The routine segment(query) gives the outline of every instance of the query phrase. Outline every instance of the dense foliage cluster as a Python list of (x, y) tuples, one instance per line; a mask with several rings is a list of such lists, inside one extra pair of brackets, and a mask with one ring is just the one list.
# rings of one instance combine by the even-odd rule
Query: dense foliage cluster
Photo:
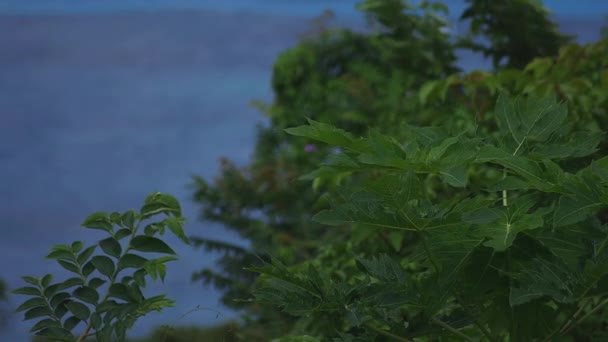
[[(512, 339), (538, 337), (562, 324), (556, 335), (585, 336), (584, 324), (596, 324), (592, 330), (602, 330), (601, 307), (594, 309), (600, 295), (587, 274), (573, 275), (568, 272), (588, 263), (601, 265), (601, 250), (581, 250), (602, 242), (602, 200), (589, 202), (591, 210), (577, 212), (582, 221), (572, 222), (570, 216), (563, 218), (564, 226), (554, 226), (556, 212), (574, 203), (568, 199), (589, 195), (578, 190), (603, 181), (597, 161), (604, 152), (608, 85), (607, 61), (608, 43), (604, 40), (584, 46), (570, 43), (574, 37), (561, 34), (538, 1), (470, 0), (461, 18), (469, 30), (458, 37), (447, 35), (446, 5), (422, 1), (418, 8), (400, 0), (366, 0), (358, 6), (371, 23), (368, 32), (322, 29), (279, 56), (273, 72), (274, 103), (259, 106), (269, 118), (271, 125), (260, 127), (253, 162), (241, 169), (225, 159), (215, 183), (197, 178), (195, 196), (205, 220), (220, 222), (251, 242), (249, 250), (202, 238), (194, 240), (197, 245), (224, 252), (217, 268), (198, 271), (193, 277), (224, 289), (224, 304), (246, 309), (249, 329), (241, 334), (242, 339), (264, 341), (274, 337), (306, 333), (327, 338), (381, 340), (391, 334), (402, 336), (443, 336), (448, 326), (459, 333), (495, 340), (510, 333)], [(586, 227), (577, 234), (599, 239), (578, 241), (579, 255), (558, 255), (540, 235), (568, 231)], [(495, 70), (464, 73), (456, 67), (456, 49), (479, 51), (492, 60)], [(543, 105), (552, 111), (540, 124), (553, 120), (551, 128), (541, 133), (515, 131), (506, 130), (505, 118), (518, 117), (518, 130), (531, 126), (527, 121)], [(527, 278), (535, 278), (554, 292), (511, 304), (509, 291), (537, 291), (536, 285), (526, 289)], [(451, 222), (468, 233), (471, 241), (451, 246), (456, 230), (423, 229), (443, 220)], [(557, 279), (542, 283), (533, 270), (545, 261), (562, 270)], [(234, 299), (248, 298), (256, 276), (242, 267), (266, 274), (256, 284), (258, 299), (275, 303), (283, 309)], [(515, 328), (546, 312), (552, 324)], [(411, 223), (398, 222), (398, 209), (407, 206), (416, 219)], [(309, 117), (311, 127), (291, 131), (309, 139), (289, 137), (284, 130), (301, 124)], [(475, 284), (472, 271), (480, 267), (489, 269)], [(534, 256), (517, 255), (518, 249), (535, 248)], [(596, 310), (579, 325), (576, 320), (590, 310)], [(512, 321), (506, 311), (529, 318)], [(372, 218), (388, 225), (371, 229)], [(390, 282), (380, 271), (394, 269)], [(529, 175), (518, 173), (523, 166), (531, 168)], [(344, 205), (323, 212), (341, 201)], [(382, 302), (386, 307), (373, 311)], [(575, 277), (558, 286), (568, 276)], [(456, 267), (449, 262), (463, 261)]]
[[(173, 196), (156, 192), (148, 196), (140, 211), (130, 210), (123, 213), (98, 212), (91, 215), (83, 222), (82, 227), (104, 231), (109, 236), (88, 247), (80, 240), (68, 245), (55, 245), (46, 259), (56, 260), (59, 265), (74, 276), (59, 282), (53, 282), (54, 274), (47, 274), (41, 277), (25, 276), (21, 278), (29, 285), (12, 290), (13, 294), (31, 296), (16, 309), (24, 312), (24, 320), (40, 319), (30, 330), (38, 336), (47, 337), (54, 341), (80, 342), (94, 336), (97, 341), (125, 341), (127, 330), (133, 326), (137, 319), (151, 312), (173, 305), (173, 301), (163, 294), (146, 298), (141, 289), (146, 287), (147, 278), (164, 281), (167, 262), (177, 260), (173, 249), (156, 236), (164, 235), (167, 229), (183, 241), (188, 242), (182, 225), (185, 219), (181, 215), (180, 205)], [(162, 255), (152, 258), (143, 257), (141, 253), (153, 253)], [(157, 218), (160, 213), (165, 215), (165, 219), (149, 222), (153, 218)], [(98, 246), (103, 253), (95, 255)]]

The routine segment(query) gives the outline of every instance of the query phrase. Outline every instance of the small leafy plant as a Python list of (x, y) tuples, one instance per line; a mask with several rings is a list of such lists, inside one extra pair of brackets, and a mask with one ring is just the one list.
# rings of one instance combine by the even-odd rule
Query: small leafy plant
[[(105, 231), (110, 236), (87, 248), (81, 240), (68, 245), (55, 245), (47, 258), (55, 260), (62, 267), (75, 275), (61, 282), (53, 282), (53, 274), (47, 274), (39, 278), (27, 276), (21, 278), (30, 285), (13, 290), (13, 294), (32, 296), (18, 307), (16, 311), (24, 311), (25, 320), (40, 319), (31, 329), (37, 335), (60, 341), (85, 341), (88, 337), (95, 336), (97, 341), (124, 341), (127, 330), (133, 326), (137, 319), (153, 311), (159, 311), (165, 307), (173, 306), (174, 302), (163, 295), (145, 297), (141, 289), (146, 286), (146, 278), (165, 280), (167, 262), (177, 260), (173, 249), (155, 235), (163, 235), (167, 228), (185, 243), (189, 242), (184, 232), (180, 205), (173, 196), (157, 192), (148, 196), (140, 211), (130, 210), (123, 213), (96, 212), (88, 217), (81, 226), (87, 228)], [(165, 214), (166, 218), (148, 223), (141, 229), (144, 222), (160, 214)], [(154, 253), (162, 255), (152, 258), (142, 256), (141, 253)], [(77, 334), (73, 332), (76, 327), (82, 328), (82, 332)], [(103, 253), (95, 254), (98, 246)]]
[(343, 150), (304, 178), (322, 182), (327, 193), (323, 196), (331, 208), (320, 212), (312, 219), (327, 226), (352, 227), (344, 241), (325, 246), (323, 254), (302, 264), (287, 267), (278, 260), (250, 269), (261, 274), (254, 293), (257, 301), (277, 305), (290, 314), (300, 317), (299, 329), (324, 341), (571, 341), (608, 338), (606, 331), (586, 328), (584, 323), (604, 318), (608, 296), (608, 226), (604, 210), (608, 205), (608, 157), (597, 154), (602, 133), (575, 130), (566, 107), (552, 96), (511, 97), (503, 93), (498, 98), (494, 111), (487, 115), (483, 124), (472, 119), (465, 130), (453, 131), (444, 127), (406, 127), (408, 137), (404, 142), (372, 130), (367, 138), (358, 138), (333, 126), (309, 120), (309, 125), (288, 129), (288, 133), (326, 143)]

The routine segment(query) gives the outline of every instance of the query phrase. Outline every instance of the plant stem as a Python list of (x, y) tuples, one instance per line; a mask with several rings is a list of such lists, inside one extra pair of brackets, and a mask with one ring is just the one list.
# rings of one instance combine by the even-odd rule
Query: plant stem
[(468, 336), (464, 334), (458, 330), (454, 328), (442, 321), (434, 317), (431, 317), (431, 322), (439, 326), (466, 340), (466, 341), (470, 341), (473, 342), (474, 340)]
[(565, 334), (569, 332), (573, 327), (579, 324), (593, 314), (602, 307), (607, 304), (608, 304), (608, 298), (606, 298), (585, 315), (579, 319), (565, 327), (560, 331), (561, 334)]
[(365, 326), (370, 329), (378, 333), (383, 335), (394, 339), (398, 341), (405, 342), (413, 342), (415, 341), (405, 338), (401, 337), (391, 333), (378, 328), (366, 322)]

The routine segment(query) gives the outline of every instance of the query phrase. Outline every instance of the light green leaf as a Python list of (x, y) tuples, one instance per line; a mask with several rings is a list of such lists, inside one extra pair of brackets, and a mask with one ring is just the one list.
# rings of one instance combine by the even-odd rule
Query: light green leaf
[(96, 212), (88, 217), (82, 224), (83, 227), (95, 229), (100, 229), (108, 232), (112, 231), (113, 225), (109, 217), (108, 213), (104, 212)]
[(183, 225), (182, 223), (184, 219), (180, 218), (176, 218), (174, 217), (172, 218), (168, 218), (162, 221), (162, 224), (166, 225), (171, 231), (174, 235), (184, 242), (184, 243), (189, 244), (189, 240), (184, 231)]

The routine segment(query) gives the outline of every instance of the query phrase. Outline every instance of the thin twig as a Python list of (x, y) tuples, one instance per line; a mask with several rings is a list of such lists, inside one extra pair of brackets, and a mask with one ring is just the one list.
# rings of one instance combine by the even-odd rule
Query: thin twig
[(386, 331), (378, 328), (366, 322), (365, 326), (374, 331), (385, 336), (390, 337), (398, 341), (405, 342), (413, 342), (415, 341), (405, 338), (401, 337)]
[(466, 340), (467, 341), (473, 342), (474, 340), (468, 336), (456, 329), (442, 321), (434, 317), (432, 317), (430, 321), (439, 326)]

